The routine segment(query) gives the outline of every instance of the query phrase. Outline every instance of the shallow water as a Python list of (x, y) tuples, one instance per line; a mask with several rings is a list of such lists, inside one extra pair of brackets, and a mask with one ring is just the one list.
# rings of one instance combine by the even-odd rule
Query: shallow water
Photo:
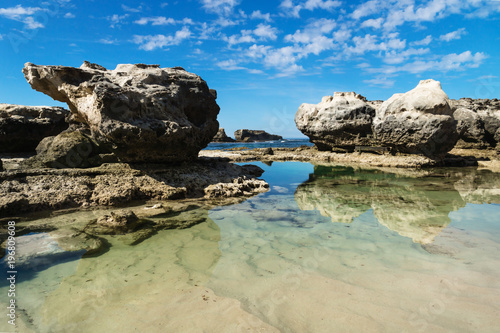
[[(340, 166), (314, 166), (308, 163), (285, 162), (259, 166), (266, 170), (263, 176), (270, 184), (272, 190), (241, 203), (199, 212), (207, 220), (186, 230), (164, 230), (135, 246), (126, 245), (118, 236), (109, 236), (110, 250), (100, 256), (80, 259), (82, 253), (61, 252), (46, 234), (24, 236), (38, 239), (26, 241), (25, 257), (29, 259), (19, 269), (16, 297), (18, 308), (18, 332), (35, 332), (497, 332), (500, 305), (500, 175), (486, 171), (444, 169), (432, 171), (362, 169)], [(38, 245), (42, 259), (51, 251), (52, 265), (32, 257)], [(69, 220), (86, 220), (89, 213), (74, 213), (63, 217)], [(7, 301), (7, 288), (2, 284), (0, 294), (3, 309)], [(5, 319), (0, 322), (0, 331), (14, 332)]]

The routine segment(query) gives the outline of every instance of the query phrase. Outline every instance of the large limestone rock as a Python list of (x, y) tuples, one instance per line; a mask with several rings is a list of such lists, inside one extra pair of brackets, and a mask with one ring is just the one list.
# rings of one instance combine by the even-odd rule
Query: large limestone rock
[(451, 103), (455, 111), (453, 115), (458, 122), (457, 126), (457, 130), (459, 134), (459, 140), (457, 144), (457, 148), (471, 148), (480, 149), (497, 147), (500, 140), (500, 101), (497, 99), (479, 99), (463, 98), (458, 100), (452, 100)]
[(299, 108), (295, 116), (295, 122), (298, 129), (307, 136), (317, 146), (319, 150), (331, 150), (337, 148), (352, 151), (356, 145), (364, 145), (368, 144), (368, 137), (372, 132), (371, 127), (372, 119), (375, 114), (375, 109), (367, 103), (366, 99), (362, 96), (353, 92), (335, 92), (333, 96), (324, 96), (320, 104), (302, 104)]
[(262, 130), (255, 130), (242, 129), (235, 131), (234, 134), (236, 141), (245, 142), (266, 141), (270, 141), (279, 140), (283, 139), (282, 136), (271, 134), (268, 133)]
[(24, 66), (23, 73), (33, 89), (44, 93), (59, 101), (67, 103), (76, 120), (87, 125), (90, 129), (92, 137), (100, 143), (110, 144), (113, 152), (122, 162), (173, 162), (191, 160), (197, 157), (198, 152), (208, 144), (216, 133), (219, 127), (217, 119), (219, 108), (215, 100), (215, 91), (211, 91), (204, 80), (194, 74), (190, 73), (179, 67), (171, 68), (161, 68), (157, 65), (131, 64), (119, 64), (115, 70), (108, 70), (101, 66), (86, 62), (79, 68), (56, 66), (40, 66), (29, 63)]
[(27, 106), (7, 104), (0, 104), (0, 153), (34, 152), (37, 145), (43, 138), (56, 135), (68, 128), (68, 124), (64, 121), (69, 112), (63, 108), (59, 107), (35, 106)]
[(235, 140), (230, 137), (229, 138), (225, 132), (224, 128), (219, 128), (218, 132), (216, 134), (212, 140), (212, 142), (234, 142)]
[(432, 80), (424, 80), (414, 89), (404, 94), (395, 94), (378, 108), (373, 123), (373, 129), (375, 141), (384, 146), (388, 146), (397, 152), (423, 154), (430, 157), (435, 157), (446, 153), (454, 147), (458, 139), (458, 134), (456, 128), (456, 121), (453, 117), (453, 112), (448, 97), (441, 87), (440, 82)]

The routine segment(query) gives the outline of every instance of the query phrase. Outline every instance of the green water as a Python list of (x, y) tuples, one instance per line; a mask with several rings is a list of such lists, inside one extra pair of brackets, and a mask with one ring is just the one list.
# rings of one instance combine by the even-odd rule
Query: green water
[[(314, 166), (308, 163), (284, 162), (269, 166), (258, 164), (266, 170), (263, 176), (270, 184), (271, 190), (241, 203), (207, 210), (200, 207), (196, 214), (206, 221), (184, 230), (164, 230), (135, 246), (126, 245), (119, 236), (107, 236), (111, 249), (100, 256), (80, 259), (82, 252), (70, 253), (58, 250), (48, 236), (37, 236), (52, 253), (53, 263), (32, 259), (19, 269), (19, 280), (16, 285), (16, 300), (18, 307), (17, 331), (22, 332), (497, 332), (500, 307), (500, 175), (485, 170), (467, 169), (444, 169), (427, 171), (364, 169), (341, 166)], [(105, 212), (96, 211), (58, 216), (60, 220), (84, 222)], [(3, 309), (7, 301), (7, 286), (1, 285), (0, 294)], [(0, 331), (15, 332), (5, 318), (0, 323)]]

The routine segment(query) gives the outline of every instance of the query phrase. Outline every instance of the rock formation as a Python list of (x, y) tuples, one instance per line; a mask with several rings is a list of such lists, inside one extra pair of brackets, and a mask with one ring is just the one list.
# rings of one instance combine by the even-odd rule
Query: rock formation
[(264, 181), (256, 178), (262, 174), (263, 170), (255, 166), (242, 166), (215, 159), (208, 160), (203, 158), (180, 167), (176, 165), (138, 164), (133, 167), (123, 163), (104, 164), (95, 168), (84, 169), (80, 168), (50, 169), (19, 169), (0, 173), (0, 216), (24, 212), (61, 209), (74, 207), (109, 206), (128, 203), (139, 200), (170, 200), (188, 198), (224, 199), (230, 197), (244, 197), (268, 191), (269, 185)]
[(219, 128), (218, 132), (217, 133), (212, 140), (212, 142), (223, 142), (221, 143), (230, 142), (234, 142), (235, 140), (230, 137), (229, 138), (225, 132), (224, 128)]
[(374, 140), (383, 146), (391, 147), (395, 151), (406, 153), (415, 153), (433, 157), (443, 155), (454, 147), (458, 139), (456, 128), (456, 121), (453, 117), (453, 112), (448, 97), (441, 87), (440, 82), (432, 80), (425, 80), (420, 82), (416, 88), (404, 94), (395, 94), (378, 108), (373, 123)]
[(279, 140), (283, 140), (282, 136), (270, 134), (262, 130), (255, 130), (241, 129), (236, 131), (235, 130), (234, 134), (236, 141), (243, 142), (268, 141)]
[(119, 64), (115, 70), (108, 70), (101, 66), (85, 62), (80, 68), (57, 66), (39, 66), (29, 63), (24, 66), (23, 73), (33, 89), (44, 93), (59, 101), (67, 103), (76, 120), (88, 126), (93, 139), (103, 145), (108, 145), (111, 151), (123, 162), (174, 162), (191, 160), (197, 157), (198, 152), (208, 144), (216, 133), (219, 126), (217, 120), (219, 108), (215, 100), (216, 91), (211, 91), (201, 78), (179, 67), (171, 68), (161, 68), (157, 65), (131, 64)]
[(317, 146), (319, 150), (331, 150), (337, 148), (353, 151), (356, 145), (367, 145), (369, 142), (367, 138), (372, 132), (371, 126), (373, 118), (375, 114), (375, 109), (369, 105), (364, 97), (353, 92), (335, 92), (333, 96), (324, 96), (320, 104), (302, 104), (299, 108), (295, 116), (295, 122), (298, 129), (307, 136)]
[(434, 158), (440, 157), (453, 148), (458, 138), (455, 121), (448, 97), (443, 91), (439, 82), (432, 80), (426, 80), (420, 82), (416, 88), (404, 94), (395, 94), (386, 102), (376, 101), (368, 102), (364, 97), (353, 92), (347, 93), (334, 93), (334, 96), (325, 96), (320, 104), (302, 104), (296, 113), (295, 120), (298, 129), (310, 138), (319, 150), (334, 150), (353, 151), (356, 146), (388, 147), (393, 153), (398, 152), (414, 154), (421, 154)]
[(68, 128), (68, 124), (64, 121), (69, 112), (63, 108), (59, 107), (33, 106), (28, 106), (5, 104), (0, 104), (0, 153), (34, 152), (36, 147), (40, 141), (46, 137), (56, 135)]
[(458, 122), (457, 129), (459, 136), (459, 140), (457, 143), (457, 148), (470, 148), (481, 149), (499, 147), (498, 143), (500, 140), (500, 101), (497, 99), (479, 99), (463, 98), (458, 100), (452, 100), (451, 103), (455, 111), (453, 115)]

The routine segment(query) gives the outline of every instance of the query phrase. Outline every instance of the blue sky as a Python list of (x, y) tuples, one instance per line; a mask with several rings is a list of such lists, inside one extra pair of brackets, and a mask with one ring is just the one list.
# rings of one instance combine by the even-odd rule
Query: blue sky
[(118, 63), (149, 63), (169, 67), (180, 66), (199, 75), (218, 92), (218, 103), (221, 107), (219, 122), (230, 136), (238, 128), (262, 129), (288, 137), (301, 137), (292, 119), (301, 103), (319, 103), (322, 97), (337, 91), (354, 91), (372, 99), (388, 99), (393, 93), (409, 91), (422, 79), (432, 78), (441, 81), (444, 91), (452, 98), (500, 98), (500, 0), (381, 0), (359, 1), (335, 0), (277, 0), (273, 1), (247, 0), (122, 1), (78, 0), (17, 1), (3, 0), (0, 4), (0, 103), (35, 105), (62, 105), (31, 89), (21, 73), (25, 61), (45, 65), (62, 65), (79, 67), (85, 59), (113, 70)]

